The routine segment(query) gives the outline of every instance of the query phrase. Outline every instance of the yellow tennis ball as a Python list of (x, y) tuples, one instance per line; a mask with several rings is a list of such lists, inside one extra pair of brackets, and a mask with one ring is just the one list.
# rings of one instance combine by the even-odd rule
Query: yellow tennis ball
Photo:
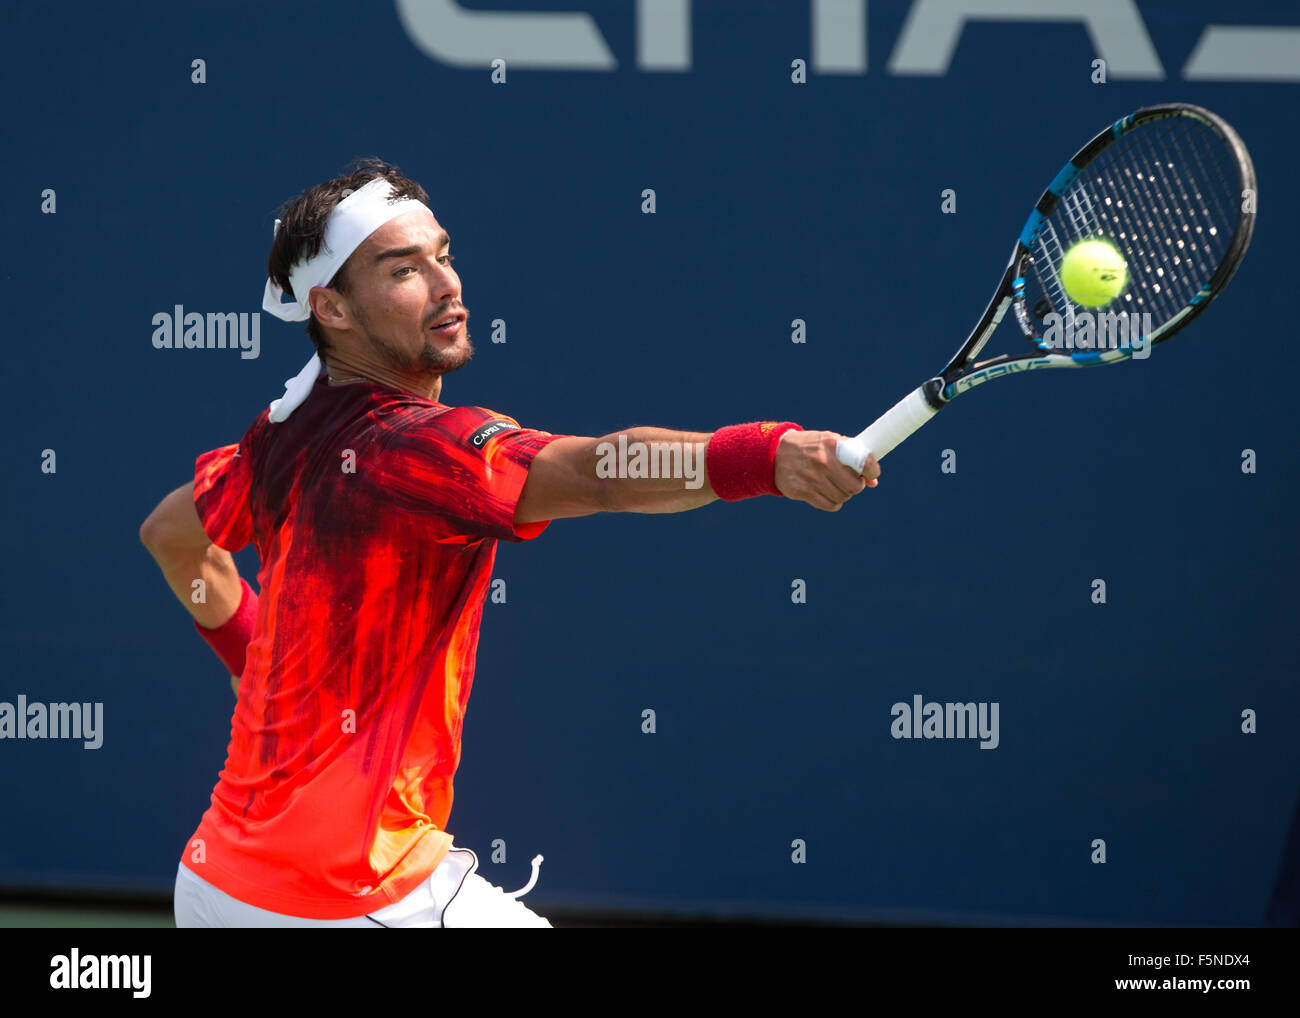
[(1077, 243), (1064, 255), (1059, 272), (1066, 294), (1076, 303), (1092, 308), (1108, 304), (1123, 292), (1127, 284), (1127, 264), (1121, 253), (1106, 240), (1093, 239)]

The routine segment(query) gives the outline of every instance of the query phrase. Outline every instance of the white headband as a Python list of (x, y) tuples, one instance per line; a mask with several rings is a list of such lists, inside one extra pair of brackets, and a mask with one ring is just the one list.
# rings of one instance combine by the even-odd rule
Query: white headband
[[(414, 198), (392, 199), (393, 186), (386, 178), (377, 177), (341, 200), (332, 211), (326, 227), (322, 248), (316, 256), (293, 265), (289, 274), (293, 299), (283, 303), (284, 290), (269, 277), (264, 292), (263, 309), (285, 322), (306, 321), (311, 317), (309, 294), (314, 286), (327, 286), (353, 252), (376, 230), (398, 216), (417, 209), (429, 210), (425, 204)], [(318, 356), (314, 356), (296, 376), (285, 383), (286, 394), (270, 404), (270, 421), (284, 421), (310, 394), (322, 367)], [(278, 233), (282, 222), (277, 218), (274, 231)]]
[[(377, 177), (341, 200), (332, 211), (326, 227), (322, 248), (316, 256), (293, 265), (289, 274), (293, 300), (281, 303), (285, 291), (269, 277), (264, 292), (263, 309), (284, 321), (307, 321), (311, 315), (309, 292), (315, 286), (327, 286), (351, 254), (376, 230), (398, 216), (417, 209), (429, 210), (422, 202), (411, 198), (391, 200), (393, 188), (388, 179)], [(273, 234), (278, 233), (282, 222), (277, 218)]]

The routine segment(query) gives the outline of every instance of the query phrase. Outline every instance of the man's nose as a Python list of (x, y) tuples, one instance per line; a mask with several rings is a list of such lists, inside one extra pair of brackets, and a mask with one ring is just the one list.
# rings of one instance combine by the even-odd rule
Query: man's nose
[(435, 300), (442, 301), (454, 297), (460, 297), (460, 282), (458, 276), (450, 266), (444, 266), (440, 264), (435, 264), (435, 271), (431, 279), (431, 286)]

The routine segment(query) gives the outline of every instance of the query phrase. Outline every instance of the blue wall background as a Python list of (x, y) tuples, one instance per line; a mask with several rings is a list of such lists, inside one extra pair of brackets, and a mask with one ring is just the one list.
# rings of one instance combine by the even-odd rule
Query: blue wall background
[[(970, 23), (943, 76), (903, 76), (886, 69), (910, 3), (869, 4), (866, 73), (790, 79), (790, 60), (811, 56), (807, 3), (696, 3), (689, 72), (639, 71), (632, 2), (491, 2), (467, 9), (589, 10), (618, 62), (611, 72), (511, 69), (506, 86), (423, 54), (388, 3), (82, 5), (57, 16), (33, 2), (0, 13), (7, 173), (1, 197), (6, 334), (3, 700), (104, 701), (105, 745), (0, 740), (0, 885), (166, 890), (223, 762), (232, 704), (226, 678), (135, 538), (139, 522), (206, 449), (234, 441), (311, 353), (302, 331), (263, 316), (261, 357), (151, 347), (155, 311), (258, 311), (273, 214), (280, 202), (362, 155), (380, 154), (423, 182), (454, 244), (479, 356), (444, 386), (445, 402), (486, 405), (551, 432), (598, 435), (637, 423), (705, 430), (740, 420), (781, 419), (852, 434), (944, 362), (982, 309), (1031, 203), (1067, 156), (1100, 127), (1144, 103), (1183, 99), (1216, 109), (1240, 130), (1255, 160), (1262, 198), (1253, 247), (1233, 284), (1203, 319), (1144, 364), (1003, 382), (954, 406), (887, 459), (881, 485), (832, 515), (771, 498), (670, 517), (608, 516), (554, 523), (540, 541), (498, 552), (509, 602), (488, 606), (450, 828), (507, 890), (524, 883), (532, 854), (547, 857), (532, 905), (926, 920), (1255, 925), (1265, 908), (1297, 786), (1295, 613), (1297, 442), (1283, 366), (1296, 278), (1296, 211), (1287, 194), (1299, 156), (1295, 82), (1185, 81), (1180, 72), (1206, 24), (1300, 24), (1293, 4), (1138, 3), (1165, 77), (1091, 83), (1092, 43), (1082, 24)], [(890, 738), (891, 704), (924, 698), (1001, 703), (1001, 745)], [(940, 214), (941, 189), (957, 190), (958, 214)], [(1259, 712), (1258, 734), (1240, 733), (1244, 708)], [(957, 450), (958, 473), (939, 472), (942, 449)], [(657, 190), (658, 214), (640, 213), (644, 187)], [(791, 319), (807, 320), (807, 344), (790, 342)], [(640, 733), (644, 708), (658, 711), (658, 734)], [(509, 846), (505, 865), (487, 861), (493, 838)], [(491, 319), (508, 322), (508, 343), (490, 342)], [(57, 190), (57, 214), (40, 213), (42, 189)], [(1092, 839), (1106, 839), (1108, 863), (1090, 863)], [(192, 59), (207, 61), (207, 84), (190, 83)], [(1108, 603), (1089, 602), (1095, 577), (1107, 580)], [(793, 579), (807, 581), (807, 605), (790, 603)], [(39, 470), (45, 448), (57, 450), (57, 474)], [(1257, 451), (1258, 473), (1241, 473), (1244, 448)], [(793, 839), (806, 840), (807, 863), (791, 863)]]

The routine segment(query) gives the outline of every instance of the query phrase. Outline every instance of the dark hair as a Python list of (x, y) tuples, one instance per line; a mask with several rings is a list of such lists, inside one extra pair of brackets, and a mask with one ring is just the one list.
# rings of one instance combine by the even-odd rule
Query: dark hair
[[(427, 205), (429, 196), (419, 184), (403, 176), (398, 168), (374, 157), (358, 159), (350, 164), (343, 175), (316, 185), (283, 204), (277, 216), (282, 223), (274, 238), (268, 255), (267, 274), (288, 294), (292, 294), (289, 277), (290, 269), (299, 262), (316, 256), (323, 246), (326, 227), (331, 213), (346, 191), (355, 191), (377, 177), (385, 177), (394, 188), (394, 197), (417, 199)], [(323, 362), (330, 350), (321, 328), (314, 315), (308, 320), (306, 331)], [(346, 262), (326, 285), (347, 293)], [(300, 296), (305, 303), (307, 294)]]

